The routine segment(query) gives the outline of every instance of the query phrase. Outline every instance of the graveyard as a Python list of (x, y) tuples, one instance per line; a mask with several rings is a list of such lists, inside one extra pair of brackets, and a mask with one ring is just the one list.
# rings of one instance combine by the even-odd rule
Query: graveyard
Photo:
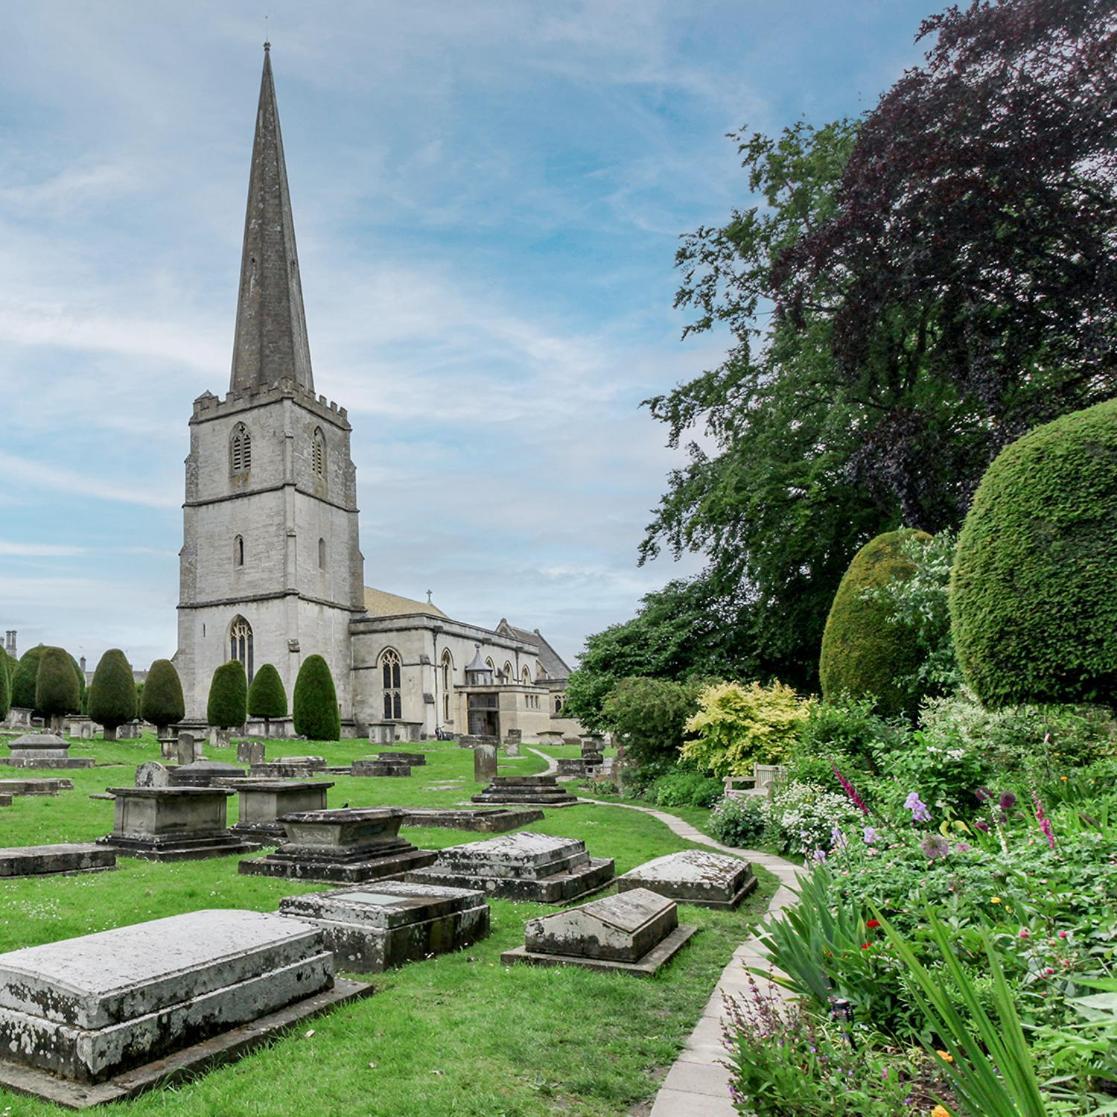
[[(365, 958), (344, 932), (383, 918), (359, 911), (361, 893), (396, 893), (405, 909), (426, 886), (394, 879), (358, 885), (243, 873), (239, 866), (275, 853), (275, 837), (266, 847), (190, 860), (148, 860), (117, 849), (116, 869), (0, 879), (0, 953), (174, 917), (226, 909), (320, 919), (334, 929), (338, 989), (354, 982), (373, 990), (292, 1025), (243, 1057), (113, 1104), (113, 1112), (123, 1114), (272, 1113), (260, 1099), (281, 1095), (308, 1113), (419, 1115), (434, 1113), (542, 1115), (564, 1110), (589, 1115), (626, 1114), (650, 1100), (732, 954), (767, 905), (775, 880), (758, 866), (758, 886), (734, 911), (680, 904), (677, 918), (659, 913), (653, 921), (670, 949), (654, 978), (627, 964), (515, 965), (501, 957), (524, 951), (526, 924), (617, 895), (611, 878), (594, 894), (566, 904), (487, 898), (488, 934), (478, 924), (484, 902), (468, 891), (444, 901), (438, 913), (467, 945), (428, 957), (392, 937)], [(328, 811), (352, 808), (363, 817), (402, 807), (398, 836), (420, 850), (437, 852), (500, 836), (490, 833), (421, 824), (424, 810), (452, 816), (493, 809), (469, 802), (491, 781), (474, 779), (474, 754), (453, 742), (425, 742), (408, 780), (324, 772), (315, 782), (325, 787)], [(73, 786), (49, 795), (18, 795), (0, 814), (0, 847), (93, 843), (113, 832), (115, 804), (104, 789), (132, 786), (136, 767), (165, 762), (153, 734), (134, 741), (71, 741), (71, 755), (95, 764), (66, 772)], [(517, 826), (545, 845), (582, 841), (591, 859), (612, 859), (618, 876), (651, 859), (692, 848), (653, 818), (626, 809), (579, 802)], [(309, 753), (322, 756), (329, 768), (345, 768), (370, 752), (362, 742), (285, 742), (267, 743), (267, 761)], [(0, 1091), (0, 1111), (31, 1117), (62, 1112), (48, 1101)], [(517, 758), (499, 757), (500, 777), (542, 775), (547, 761), (525, 748)], [(240, 796), (229, 790), (227, 826), (237, 828)], [(234, 750), (207, 750), (207, 758), (234, 765)], [(569, 746), (540, 747), (554, 758), (578, 752)], [(398, 957), (384, 970), (384, 949)], [(245, 776), (244, 789), (261, 786)]]

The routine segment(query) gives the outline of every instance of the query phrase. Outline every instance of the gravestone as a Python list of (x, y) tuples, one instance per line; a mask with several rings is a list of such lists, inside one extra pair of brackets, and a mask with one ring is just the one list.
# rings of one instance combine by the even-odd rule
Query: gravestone
[(158, 736), (157, 739), (160, 749), (160, 754), (163, 759), (177, 759), (177, 737), (171, 733), (163, 736)]
[(257, 848), (254, 844), (239, 839), (226, 828), (226, 803), (232, 792), (225, 788), (181, 787), (156, 787), (107, 788), (115, 800), (115, 819), (112, 833), (98, 840), (99, 844), (110, 847), (123, 854), (148, 860), (169, 861), (205, 858), (247, 852)]
[(118, 727), (117, 732), (117, 740), (134, 740), (138, 739), (142, 736), (143, 726), (142, 722), (138, 720), (133, 720)]
[(412, 766), (425, 766), (427, 762), (425, 754), (413, 752), (387, 751), (389, 752), (379, 752), (376, 759), (397, 763), (406, 763)]
[(505, 746), (505, 752), (507, 757), (512, 758), (516, 758), (520, 756), (520, 742), (517, 740), (509, 740)]
[(641, 976), (652, 976), (695, 934), (696, 926), (679, 926), (675, 902), (647, 890), (638, 889), (595, 900), (558, 913), (529, 920), (525, 926), (525, 945), (501, 954), (504, 963), (522, 962), (537, 965), (575, 965), (598, 970), (626, 972)]
[(105, 871), (116, 867), (116, 855), (114, 851), (89, 843), (65, 844), (16, 847), (0, 849), (0, 878)]
[(155, 762), (145, 762), (137, 767), (134, 782), (136, 787), (168, 787), (171, 783), (171, 772), (162, 764)]
[(185, 766), (191, 764), (196, 760), (202, 759), (202, 751), (201, 744), (196, 739), (194, 734), (186, 731), (180, 731), (177, 738), (175, 754), (178, 766)]
[(73, 781), (68, 778), (28, 778), (26, 779), (0, 779), (0, 794), (19, 795), (57, 795), (59, 791), (73, 789)]
[(327, 791), (335, 785), (331, 782), (321, 781), (235, 779), (221, 784), (236, 790), (238, 797), (238, 822), (231, 828), (233, 834), (271, 844), (280, 844), (284, 839), (287, 831), (279, 819), (287, 814), (323, 810), (327, 805)]
[(248, 773), (251, 778), (304, 778), (326, 770), (326, 762), (322, 756), (290, 756), (275, 760), (252, 764)]
[(544, 812), (537, 808), (515, 809), (501, 808), (448, 809), (426, 808), (403, 808), (405, 812), (403, 826), (437, 827), (482, 832), (499, 833), (517, 829), (544, 818)]
[(405, 761), (396, 761), (368, 758), (362, 758), (353, 761), (351, 772), (354, 777), (411, 777), (411, 765)]
[(756, 887), (757, 881), (749, 863), (735, 857), (698, 849), (689, 849), (657, 858), (638, 866), (617, 879), (618, 890), (645, 889), (677, 901), (715, 908), (734, 908)]
[(487, 744), (478, 744), (473, 751), (474, 780), (480, 782), (493, 779), (498, 771), (497, 750), (495, 746)]
[(492, 896), (513, 900), (555, 903), (570, 901), (597, 890), (610, 881), (614, 874), (614, 860), (590, 857), (581, 840), (520, 831), (439, 851), (434, 865), (407, 873), (405, 879), (415, 882), (481, 890)]
[(225, 749), (229, 747), (233, 730), (229, 728), (210, 726), (208, 732), (208, 742), (213, 749)]
[(491, 784), (479, 794), (472, 797), (472, 802), (560, 807), (573, 806), (579, 801), (558, 785), (556, 775), (493, 777)]
[(75, 1108), (124, 1099), (169, 1078), (195, 1073), (212, 1063), (226, 1061), (268, 1037), (330, 1007), (371, 992), (373, 987), (335, 979), (333, 955), (323, 946), (321, 933), (307, 923), (256, 911), (202, 910), (0, 954), (0, 1084)]
[(10, 767), (40, 769), (72, 769), (93, 767), (94, 758), (73, 758), (69, 756), (69, 743), (62, 737), (52, 733), (27, 733), (10, 742), (10, 755), (0, 759), (0, 763)]
[(0, 794), (0, 807), (11, 807), (13, 800), (13, 796), (8, 793)]
[(280, 901), (280, 914), (312, 922), (323, 931), (325, 944), (334, 954), (338, 967), (355, 972), (373, 972), (457, 950), (488, 935), (490, 918), (488, 902), (480, 891), (441, 887), (395, 881), (382, 881), (367, 886), (287, 897)]
[(237, 761), (244, 764), (253, 765), (263, 763), (265, 758), (265, 745), (263, 741), (240, 740), (237, 744), (236, 753)]
[(397, 835), (405, 813), (399, 808), (366, 808), (307, 811), (280, 816), (279, 821), (285, 828), (285, 840), (277, 851), (261, 859), (240, 861), (239, 872), (246, 874), (288, 877), (299, 879), (358, 883), (401, 874), (408, 869), (430, 864), (437, 856), (432, 852), (420, 850)]
[(213, 787), (220, 780), (227, 780), (245, 777), (246, 773), (243, 768), (226, 762), (201, 759), (187, 765), (179, 766), (170, 773), (170, 786), (203, 787)]

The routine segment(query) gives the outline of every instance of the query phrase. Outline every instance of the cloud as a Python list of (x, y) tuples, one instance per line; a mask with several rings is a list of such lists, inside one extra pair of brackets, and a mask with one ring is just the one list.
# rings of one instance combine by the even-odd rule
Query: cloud
[(60, 557), (72, 557), (85, 554), (88, 548), (75, 546), (51, 544), (18, 542), (0, 540), (0, 557), (33, 557), (37, 558)]
[(65, 468), (50, 465), (42, 459), (30, 459), (0, 451), (0, 471), (9, 478), (31, 487), (72, 495), (90, 496), (100, 500), (119, 502), (153, 508), (173, 508), (181, 505), (181, 499), (176, 493), (148, 491), (142, 484), (128, 485), (105, 483), (92, 474), (85, 474)]

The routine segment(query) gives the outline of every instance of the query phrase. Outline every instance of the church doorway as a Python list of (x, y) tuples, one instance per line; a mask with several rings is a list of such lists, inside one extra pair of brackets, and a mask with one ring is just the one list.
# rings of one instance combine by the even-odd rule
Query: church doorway
[(500, 738), (498, 697), (494, 692), (467, 695), (468, 733), (475, 736), (491, 736)]

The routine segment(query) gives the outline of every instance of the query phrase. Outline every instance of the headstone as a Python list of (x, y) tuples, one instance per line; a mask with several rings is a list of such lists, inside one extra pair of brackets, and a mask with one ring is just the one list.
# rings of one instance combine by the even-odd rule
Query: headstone
[(113, 833), (97, 840), (99, 844), (111, 847), (120, 853), (148, 860), (167, 861), (205, 858), (247, 852), (257, 847), (232, 835), (226, 827), (226, 803), (232, 792), (225, 788), (181, 787), (157, 787), (107, 788), (115, 800), (115, 819)]
[(370, 987), (334, 979), (333, 955), (323, 947), (321, 932), (304, 922), (248, 910), (202, 910), (0, 954), (0, 1083), (75, 1108), (126, 1098), (167, 1078), (232, 1058), (259, 1040), (327, 1008), (372, 991)]
[(15, 727), (30, 727), (32, 719), (33, 710), (26, 708), (22, 708), (13, 706), (9, 710), (7, 721), (10, 726)]
[(163, 765), (156, 762), (145, 762), (137, 767), (135, 775), (135, 787), (169, 787), (171, 782), (171, 772)]
[(351, 774), (356, 777), (409, 777), (411, 773), (411, 765), (405, 761), (393, 761), (370, 758), (362, 758), (353, 761)]
[(93, 844), (83, 843), (16, 847), (0, 849), (0, 878), (102, 871), (116, 868), (116, 854), (111, 850)]
[(508, 729), (506, 733), (505, 740), (505, 745), (518, 744), (522, 743), (522, 730), (518, 729)]
[(506, 756), (510, 758), (515, 758), (520, 756), (520, 744), (519, 740), (509, 740), (506, 744), (505, 748)]
[(517, 809), (497, 808), (463, 809), (403, 808), (405, 812), (404, 826), (447, 828), (479, 832), (500, 833), (521, 828), (544, 817), (544, 812), (536, 808)]
[(497, 750), (495, 746), (487, 744), (479, 744), (473, 749), (474, 773), (474, 780), (480, 782), (493, 779), (497, 772)]
[(0, 794), (0, 807), (11, 807), (13, 800), (13, 796), (8, 793)]
[(134, 740), (139, 739), (142, 735), (143, 726), (141, 721), (137, 720), (133, 720), (118, 727), (117, 732), (117, 740)]
[(70, 758), (69, 753), (69, 743), (62, 737), (52, 733), (27, 733), (10, 742), (10, 755), (0, 759), (0, 763), (10, 767), (40, 769), (72, 769), (93, 767), (94, 758)]
[(478, 803), (495, 803), (519, 805), (540, 805), (554, 807), (574, 806), (579, 800), (557, 785), (557, 776), (529, 776), (493, 777), (490, 785), (479, 794), (472, 797), (472, 801)]
[(57, 795), (59, 791), (73, 789), (73, 780), (66, 778), (30, 778), (28, 779), (0, 779), (0, 794), (21, 795)]
[(677, 901), (715, 908), (734, 908), (756, 887), (757, 881), (749, 863), (735, 857), (699, 849), (689, 849), (656, 858), (639, 866), (617, 879), (618, 890), (645, 889)]
[(227, 780), (245, 777), (246, 773), (244, 769), (236, 765), (220, 761), (201, 759), (187, 765), (179, 766), (170, 775), (170, 786), (203, 787), (210, 787), (220, 780)]
[(269, 844), (280, 844), (287, 833), (279, 818), (287, 814), (325, 809), (327, 805), (327, 791), (335, 784), (326, 781), (272, 780), (236, 779), (223, 784), (238, 792), (238, 821), (232, 828), (232, 833)]
[(339, 968), (356, 972), (373, 972), (457, 950), (488, 935), (490, 923), (489, 906), (482, 892), (393, 881), (381, 881), (371, 885), (283, 898), (280, 904), (280, 914), (309, 921), (322, 929), (326, 946), (333, 952)]
[(185, 731), (180, 731), (177, 738), (175, 757), (179, 766), (186, 766), (202, 758), (200, 743), (196, 743), (195, 734)]
[(397, 807), (323, 810), (287, 814), (278, 818), (287, 833), (284, 842), (274, 853), (260, 859), (240, 861), (240, 873), (300, 879), (357, 883), (401, 874), (408, 869), (430, 864), (436, 858), (434, 853), (420, 850), (397, 835), (405, 813)]
[(251, 765), (264, 763), (265, 754), (265, 744), (261, 741), (241, 740), (237, 742), (236, 754), (238, 762)]
[(501, 955), (504, 963), (525, 962), (537, 965), (576, 965), (594, 969), (627, 972), (643, 976), (653, 975), (681, 948), (697, 929), (693, 926), (679, 927), (676, 903), (647, 890), (638, 889), (596, 900), (558, 913), (529, 920), (525, 926), (525, 945)]
[(568, 902), (599, 889), (614, 877), (614, 863), (611, 859), (591, 858), (581, 840), (520, 831), (439, 851), (434, 865), (407, 873), (405, 879), (416, 882), (482, 890), (489, 895), (507, 899), (548, 903)]

